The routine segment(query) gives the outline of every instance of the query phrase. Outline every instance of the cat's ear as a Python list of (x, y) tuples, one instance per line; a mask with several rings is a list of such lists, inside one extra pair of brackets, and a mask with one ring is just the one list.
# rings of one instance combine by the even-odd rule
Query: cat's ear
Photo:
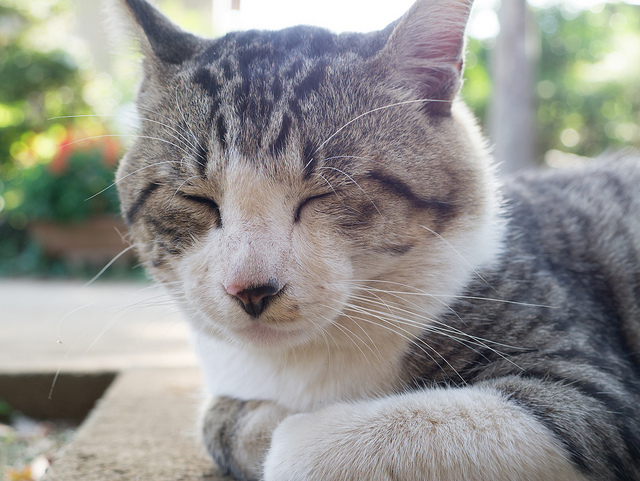
[(118, 21), (126, 23), (131, 27), (140, 43), (142, 52), (148, 60), (157, 60), (165, 64), (179, 65), (193, 56), (202, 41), (194, 35), (184, 31), (171, 22), (146, 0), (111, 0), (110, 10), (120, 17)]
[(446, 115), (450, 112), (452, 100), (460, 90), (465, 42), (465, 31), (473, 0), (417, 0), (410, 10), (400, 19), (390, 36), (383, 51), (384, 56), (393, 69), (394, 83), (399, 83), (403, 89), (410, 91), (412, 96), (417, 99), (425, 99), (424, 109), (432, 113)]

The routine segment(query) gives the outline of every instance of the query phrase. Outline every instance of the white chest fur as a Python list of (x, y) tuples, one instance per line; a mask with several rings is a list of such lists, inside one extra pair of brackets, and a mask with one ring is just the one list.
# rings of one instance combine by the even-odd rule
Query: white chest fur
[(201, 362), (208, 393), (217, 396), (227, 396), (243, 399), (261, 399), (272, 400), (285, 407), (298, 412), (310, 411), (335, 402), (373, 397), (387, 393), (398, 387), (398, 371), (400, 367), (402, 352), (397, 346), (390, 346), (389, 357), (355, 347), (343, 346), (339, 349), (326, 344), (320, 344), (286, 352), (253, 351), (200, 335), (194, 343)]

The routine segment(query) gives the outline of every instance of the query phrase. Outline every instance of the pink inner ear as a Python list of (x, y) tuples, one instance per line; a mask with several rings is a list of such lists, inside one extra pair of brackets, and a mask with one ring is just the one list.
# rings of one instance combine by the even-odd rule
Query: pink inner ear
[(404, 84), (416, 92), (420, 98), (446, 101), (442, 102), (425, 103), (425, 108), (430, 111), (444, 113), (450, 111), (450, 104), (459, 89), (463, 62), (464, 36), (472, 2), (468, 0), (418, 0), (407, 14), (403, 17), (390, 38), (387, 48), (394, 53), (396, 68)]

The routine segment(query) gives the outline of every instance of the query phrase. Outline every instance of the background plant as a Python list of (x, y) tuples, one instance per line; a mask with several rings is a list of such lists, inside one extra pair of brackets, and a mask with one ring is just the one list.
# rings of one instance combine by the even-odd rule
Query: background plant
[[(70, 274), (76, 269), (46, 257), (27, 235), (28, 224), (38, 218), (77, 223), (89, 217), (118, 212), (115, 189), (109, 189), (96, 197), (91, 197), (112, 180), (114, 166), (110, 156), (115, 146), (108, 141), (79, 141), (84, 138), (108, 135), (112, 132), (104, 120), (84, 116), (100, 112), (114, 113), (118, 105), (125, 103), (121, 91), (133, 95), (133, 75), (99, 73), (85, 54), (79, 54), (77, 41), (65, 44), (51, 39), (66, 35), (66, 21), (72, 14), (73, 0), (0, 0), (0, 275), (31, 274)], [(548, 8), (532, 7), (536, 25), (539, 60), (537, 65), (535, 125), (536, 155), (542, 165), (548, 151), (560, 150), (583, 156), (596, 156), (604, 151), (629, 146), (640, 148), (640, 90), (637, 86), (640, 75), (640, 6), (623, 3), (603, 3), (580, 9), (565, 3), (548, 3)], [(483, 40), (471, 39), (468, 48), (463, 96), (484, 124), (488, 116), (492, 94), (490, 68), (493, 38)], [(189, 17), (203, 19), (176, 0), (162, 3), (175, 16), (190, 26)]]
[(108, 129), (99, 118), (91, 116), (94, 106), (86, 100), (109, 95), (99, 86), (102, 79), (87, 61), (72, 53), (66, 46), (50, 40), (52, 31), (64, 30), (64, 21), (72, 12), (70, 0), (29, 2), (10, 0), (0, 0), (0, 240), (0, 276), (32, 273), (68, 275), (78, 271), (78, 266), (66, 266), (59, 259), (48, 259), (28, 235), (27, 228), (31, 222), (44, 219), (60, 222), (79, 222), (94, 215), (117, 214), (119, 209), (115, 189), (109, 189), (96, 197), (92, 196), (112, 183), (120, 145), (110, 137), (89, 141), (81, 140), (108, 135)]
[[(640, 148), (640, 63), (637, 56), (640, 51), (640, 6), (623, 3), (603, 3), (587, 9), (576, 9), (567, 4), (557, 3), (547, 8), (532, 8), (538, 37), (539, 58), (536, 66), (535, 119), (536, 156), (543, 164), (546, 152), (558, 150), (589, 157), (597, 156), (606, 151), (630, 147)], [(462, 95), (485, 125), (492, 93), (490, 74), (491, 51), (495, 40), (481, 40), (470, 39)]]

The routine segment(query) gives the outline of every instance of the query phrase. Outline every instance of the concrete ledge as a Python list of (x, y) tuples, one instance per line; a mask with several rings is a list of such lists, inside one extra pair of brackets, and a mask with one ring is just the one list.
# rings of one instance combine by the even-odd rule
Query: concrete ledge
[[(201, 382), (187, 327), (163, 290), (148, 284), (95, 283), (85, 288), (81, 283), (16, 280), (0, 280), (0, 305), (2, 309), (2, 335), (0, 339), (0, 395), (25, 414), (35, 417), (81, 419), (96, 404), (69, 444), (54, 460), (46, 479), (53, 481), (224, 481), (201, 446), (196, 426), (199, 411)], [(54, 374), (59, 368), (61, 372), (50, 400), (49, 394)]]
[(228, 481), (231, 479), (221, 476), (201, 446), (196, 428), (199, 410), (201, 381), (199, 371), (194, 368), (150, 368), (127, 371), (119, 374), (81, 427), (72, 441), (53, 463), (45, 479), (47, 481)]

